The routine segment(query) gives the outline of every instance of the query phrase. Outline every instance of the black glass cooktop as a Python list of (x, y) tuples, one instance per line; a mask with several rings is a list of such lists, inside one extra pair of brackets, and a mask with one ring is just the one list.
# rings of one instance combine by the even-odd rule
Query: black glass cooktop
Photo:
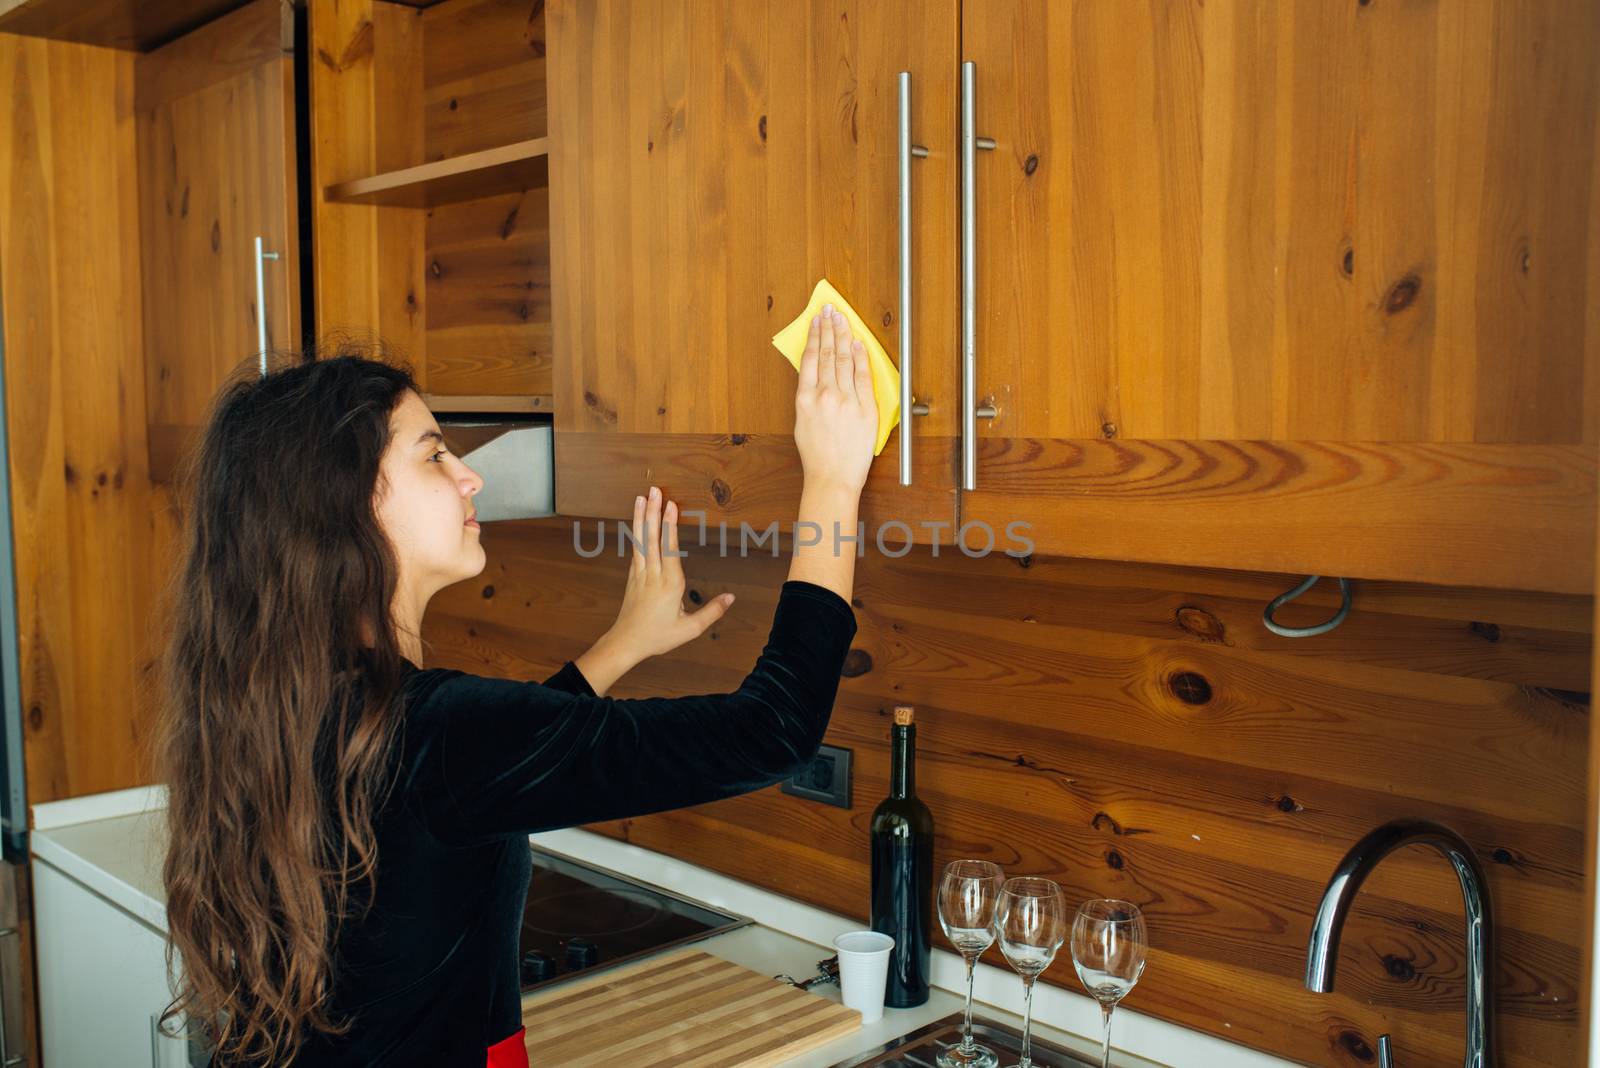
[(723, 912), (605, 870), (533, 847), (533, 870), (519, 943), (523, 993), (549, 985), (591, 969), (605, 968), (670, 947), (702, 939), (752, 923), (747, 919)]

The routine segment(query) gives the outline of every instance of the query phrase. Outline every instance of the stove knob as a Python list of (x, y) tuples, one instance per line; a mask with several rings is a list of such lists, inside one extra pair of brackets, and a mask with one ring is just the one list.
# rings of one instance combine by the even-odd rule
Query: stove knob
[(521, 981), (525, 984), (539, 983), (552, 978), (558, 973), (557, 962), (549, 955), (536, 951), (531, 951), (523, 955), (521, 962)]
[(599, 962), (599, 949), (595, 943), (586, 939), (575, 938), (567, 941), (567, 965), (569, 972), (593, 966)]

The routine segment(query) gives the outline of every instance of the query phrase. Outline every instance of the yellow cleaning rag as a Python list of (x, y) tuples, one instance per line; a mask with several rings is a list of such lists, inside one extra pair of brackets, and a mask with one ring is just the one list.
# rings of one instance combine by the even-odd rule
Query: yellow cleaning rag
[(830, 303), (845, 316), (854, 335), (863, 341), (869, 356), (876, 405), (878, 410), (878, 435), (873, 455), (880, 454), (891, 432), (900, 419), (900, 374), (883, 347), (853, 308), (826, 279), (821, 279), (813, 290), (808, 306), (799, 316), (773, 337), (773, 344), (789, 361), (798, 372), (807, 340), (811, 319), (820, 314), (824, 305)]

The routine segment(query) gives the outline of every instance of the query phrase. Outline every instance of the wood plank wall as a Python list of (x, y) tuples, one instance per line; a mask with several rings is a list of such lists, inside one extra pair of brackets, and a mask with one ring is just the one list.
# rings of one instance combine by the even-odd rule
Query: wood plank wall
[(327, 199), (325, 187), (387, 171), (545, 135), (544, 20), (537, 0), (452, 0), (424, 11), (376, 0), (336, 4), (319, 0), (310, 5), (314, 210), (318, 333), (380, 337), (394, 354), (411, 362), (424, 391), (440, 396), (513, 395), (539, 398), (544, 406), (553, 391), (547, 186), (424, 208), (342, 203)]
[(175, 535), (165, 492), (148, 481), (140, 282), (133, 53), (0, 33), (0, 260), (0, 313), (4, 322), (4, 374), (9, 435), (28, 800), (35, 803), (147, 783), (147, 744), (153, 719), (145, 685), (159, 635), (150, 622)]
[[(1128, 1006), (1310, 1064), (1358, 1068), (1374, 1064), (1377, 1035), (1389, 1031), (1413, 1068), (1454, 1068), (1462, 1054), (1463, 956), (1459, 892), (1444, 860), (1414, 847), (1394, 857), (1369, 880), (1344, 935), (1338, 992), (1311, 996), (1301, 984), (1311, 913), (1339, 856), (1367, 829), (1396, 816), (1434, 817), (1464, 833), (1488, 868), (1501, 953), (1496, 974), (1503, 1064), (1518, 1068), (1582, 1063), (1578, 1000), (1584, 920), (1584, 842), (1592, 602), (1585, 597), (1379, 583), (1357, 584), (1355, 610), (1339, 629), (1318, 639), (1278, 639), (1260, 625), (1260, 610), (1293, 576), (1057, 559), (970, 558), (921, 546), (899, 561), (871, 552), (861, 562), (856, 600), (859, 628), (828, 738), (855, 751), (855, 808), (847, 812), (767, 791), (700, 808), (595, 828), (862, 920), (868, 901), (867, 820), (887, 788), (888, 711), (902, 701), (919, 709), (919, 788), (936, 816), (938, 864), (958, 856), (993, 857), (1012, 873), (1055, 877), (1074, 899), (1103, 894), (1135, 899), (1148, 911), (1154, 950)], [(615, 555), (584, 561), (574, 551), (571, 519), (487, 525), (488, 568), (479, 579), (441, 592), (428, 616), (429, 664), (531, 678), (582, 652), (613, 620), (625, 574)], [(788, 561), (690, 548), (691, 600), (736, 591), (736, 608), (704, 638), (624, 678), (618, 697), (734, 689), (759, 654)], [(1321, 589), (1283, 614), (1290, 623), (1322, 618), (1335, 601)], [(1079, 990), (1066, 954), (1045, 978)]]
[[(315, 328), (322, 338), (342, 333), (378, 337), (406, 358), (423, 357), (422, 249), (425, 220), (422, 210), (337, 202), (326, 197), (326, 187), (423, 162), (420, 95), (421, 19), (416, 10), (370, 0), (339, 4), (321, 1), (309, 4), (310, 99)], [(427, 389), (425, 364), (418, 367), (420, 384)]]
[[(524, 190), (436, 206), (427, 212), (425, 256), (426, 360), (429, 391), (436, 394), (493, 394), (547, 396), (553, 392), (548, 182)], [(423, 134), (425, 157), (430, 161), (547, 135), (543, 4), (534, 0), (449, 0), (423, 12)]]

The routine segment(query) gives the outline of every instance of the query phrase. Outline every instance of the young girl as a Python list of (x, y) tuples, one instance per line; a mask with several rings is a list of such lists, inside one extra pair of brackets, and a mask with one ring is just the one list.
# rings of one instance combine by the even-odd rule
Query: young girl
[(532, 869), (528, 833), (690, 806), (763, 788), (790, 776), (815, 754), (827, 726), (843, 660), (857, 628), (850, 603), (856, 543), (837, 551), (832, 532), (853, 533), (878, 425), (866, 352), (831, 308), (812, 323), (796, 395), (795, 438), (805, 477), (798, 518), (824, 535), (798, 538), (765, 650), (734, 693), (624, 701), (603, 695), (634, 664), (694, 639), (729, 608), (729, 594), (686, 614), (675, 505), (652, 488), (633, 508), (634, 549), (618, 621), (595, 646), (542, 683), (425, 668), (419, 634), (430, 597), (442, 587), (478, 575), (486, 564), (472, 505), (482, 479), (443, 447), (437, 424), (403, 370), (350, 356), (300, 364), (224, 388), (201, 441), (169, 650), (159, 747), (171, 835), (164, 875), (176, 996), (165, 1018), (184, 1014), (217, 1045), (213, 1065), (526, 1066), (516, 938)]

